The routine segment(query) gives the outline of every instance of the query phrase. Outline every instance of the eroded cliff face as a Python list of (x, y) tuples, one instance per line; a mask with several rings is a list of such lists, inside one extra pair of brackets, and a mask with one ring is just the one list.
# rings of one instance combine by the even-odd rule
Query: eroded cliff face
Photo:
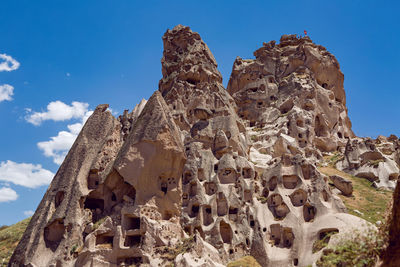
[(249, 126), (256, 126), (265, 130), (265, 134), (261, 137), (263, 149), (271, 153), (275, 152), (272, 146), (281, 133), (288, 135), (296, 139), (299, 147), (305, 150), (307, 158), (312, 154), (319, 159), (321, 158), (319, 151), (330, 152), (345, 144), (347, 138), (354, 136), (347, 113), (345, 94), (343, 86), (343, 75), (339, 68), (339, 64), (334, 56), (327, 51), (324, 47), (314, 44), (308, 37), (298, 38), (294, 35), (283, 35), (278, 45), (273, 41), (264, 44), (261, 48), (254, 52), (255, 60), (246, 60), (239, 58), (235, 60), (230, 80), (227, 88), (234, 98), (239, 108), (238, 113), (240, 117), (249, 122)]
[(343, 77), (336, 59), (323, 48), (312, 43), (309, 38), (298, 39), (294, 36), (282, 36), (280, 45), (270, 42), (255, 52), (256, 60), (236, 59), (227, 90), (222, 86), (222, 78), (213, 55), (197, 33), (191, 31), (189, 27), (178, 25), (163, 36), (162, 78), (159, 83), (159, 88), (146, 103), (142, 102), (132, 113), (126, 112), (117, 120), (103, 106), (99, 106), (87, 122), (46, 193), (10, 262), (9, 266), (126, 266), (130, 265), (165, 266), (172, 262), (177, 266), (220, 266), (245, 255), (253, 255), (262, 266), (305, 266), (314, 263), (323, 252), (313, 250), (313, 243), (331, 233), (344, 236), (353, 228), (364, 228), (364, 221), (347, 213), (343, 203), (330, 189), (327, 177), (320, 173), (315, 164), (321, 159), (324, 152), (345, 150), (347, 139), (354, 136), (346, 111)]

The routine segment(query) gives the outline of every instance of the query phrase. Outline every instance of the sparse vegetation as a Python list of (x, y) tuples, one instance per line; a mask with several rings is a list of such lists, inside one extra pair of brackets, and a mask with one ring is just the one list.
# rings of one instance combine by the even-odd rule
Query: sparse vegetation
[[(337, 162), (344, 157), (339, 153), (335, 153), (333, 156), (325, 158), (325, 162), (329, 163), (327, 167), (320, 167), (319, 170), (326, 175), (339, 175), (351, 181), (353, 185), (353, 196), (349, 197), (339, 195), (347, 208), (349, 213), (362, 218), (372, 223), (381, 222), (377, 231), (371, 227), (366, 233), (354, 232), (352, 238), (339, 241), (338, 245), (332, 248), (327, 248), (323, 250), (323, 256), (317, 261), (317, 266), (321, 267), (344, 266), (360, 266), (364, 267), (375, 266), (384, 251), (388, 241), (388, 225), (386, 221), (392, 200), (392, 192), (387, 190), (372, 188), (372, 182), (366, 179), (353, 176), (340, 171), (334, 168)], [(313, 248), (313, 252), (322, 249), (327, 245), (322, 241), (314, 243)], [(377, 160), (370, 164), (378, 164), (383, 160)]]
[(339, 152), (335, 152), (334, 155), (329, 157), (325, 158), (325, 160), (328, 164), (329, 166), (334, 167), (335, 167), (336, 163), (339, 161), (343, 160), (344, 158), (344, 156)]
[(71, 254), (75, 253), (78, 247), (78, 245), (76, 244), (74, 244), (71, 249), (70, 251), (70, 255)]
[(257, 142), (258, 140), (257, 135), (253, 135), (252, 134), (251, 139), (253, 142)]
[(184, 239), (174, 247), (165, 246), (157, 248), (157, 253), (160, 253), (162, 258), (167, 261), (171, 262), (175, 260), (176, 257), (180, 254), (188, 252), (192, 249), (194, 241), (194, 236), (190, 236), (190, 237)]
[(256, 132), (260, 132), (264, 129), (257, 127), (256, 127), (252, 130)]
[(279, 117), (283, 117), (288, 116), (290, 112), (286, 112), (286, 113), (279, 114)]
[(31, 218), (26, 218), (28, 219), (22, 220), (22, 221), (10, 226), (6, 227), (2, 226), (0, 232), (0, 266), (7, 266), (9, 260), (12, 254), (23, 234), (26, 228), (29, 223)]
[(322, 239), (320, 239), (316, 240), (313, 245), (312, 252), (315, 253), (326, 247), (328, 244), (331, 236), (338, 233), (337, 231), (331, 231), (327, 233), (326, 234)]
[(257, 199), (263, 204), (265, 204), (267, 202), (267, 198), (262, 196), (257, 197)]
[(231, 262), (226, 266), (228, 267), (261, 267), (261, 265), (253, 258), (255, 257), (249, 256), (245, 256), (235, 261)]
[(384, 162), (386, 161), (383, 159), (378, 159), (376, 160), (372, 160), (368, 161), (368, 165), (373, 167), (376, 168), (379, 166), (379, 163)]
[(349, 213), (356, 216), (360, 217), (374, 224), (378, 221), (382, 221), (384, 218), (389, 205), (390, 205), (392, 198), (392, 192), (387, 190), (381, 189), (377, 189), (372, 187), (372, 183), (366, 179), (353, 176), (347, 174), (336, 169), (332, 167), (320, 167), (319, 170), (323, 173), (329, 176), (332, 175), (338, 175), (343, 177), (351, 181), (353, 185), (353, 196), (349, 197), (338, 195), (342, 200), (347, 208)]
[(99, 220), (95, 223), (94, 223), (93, 227), (93, 231), (99, 228), (101, 224), (103, 224), (105, 221), (107, 217), (108, 216), (104, 217)]
[(375, 266), (384, 251), (387, 243), (388, 237), (387, 225), (383, 224), (378, 231), (370, 228), (366, 233), (354, 232), (351, 239), (344, 239), (338, 243), (338, 245), (333, 248), (325, 249), (321, 258), (317, 262), (318, 267), (346, 266), (367, 267)]

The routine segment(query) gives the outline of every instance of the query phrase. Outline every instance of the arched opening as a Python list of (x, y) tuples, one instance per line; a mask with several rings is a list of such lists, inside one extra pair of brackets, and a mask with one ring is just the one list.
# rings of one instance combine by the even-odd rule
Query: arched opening
[(104, 233), (106, 234), (101, 234), (96, 236), (96, 246), (98, 246), (102, 248), (111, 249), (112, 249), (113, 245), (113, 241), (114, 237), (112, 234), (113, 233)]
[(296, 125), (299, 127), (304, 127), (304, 121), (300, 119), (297, 119), (296, 121)]
[(182, 196), (182, 206), (186, 207), (188, 205), (189, 201), (188, 195), (187, 193), (183, 193)]
[(268, 207), (272, 213), (275, 218), (279, 219), (283, 219), (290, 211), (288, 207), (283, 201), (282, 196), (276, 193), (272, 195), (267, 199), (267, 201)]
[(237, 174), (235, 169), (231, 168), (225, 168), (224, 170), (220, 171), (219, 170), (218, 176), (222, 184), (234, 183), (236, 182)]
[(203, 206), (203, 224), (206, 226), (211, 224), (212, 223), (213, 223), (212, 213), (212, 209), (210, 205), (207, 205)]
[(217, 202), (217, 212), (218, 216), (223, 216), (227, 214), (228, 210), (228, 204), (226, 199), (222, 192), (221, 191), (218, 195)]
[(206, 182), (204, 183), (206, 194), (208, 195), (212, 195), (216, 193), (217, 189), (217, 187), (215, 183), (213, 182)]
[(229, 224), (224, 222), (225, 221), (221, 221), (220, 224), (220, 234), (222, 239), (224, 243), (230, 244), (232, 240), (232, 230)]
[(308, 203), (306, 203), (303, 207), (303, 215), (305, 222), (309, 222), (313, 220), (315, 217), (317, 211), (315, 207)]
[(140, 217), (136, 217), (127, 215), (123, 217), (123, 225), (125, 230), (133, 230), (140, 229), (141, 222)]
[(114, 192), (113, 192), (111, 196), (111, 201), (113, 201), (113, 202), (117, 201), (117, 198)]
[(321, 196), (322, 194), (322, 198), (325, 202), (329, 201), (329, 197), (328, 192), (324, 189), (323, 191), (322, 189)]
[(315, 168), (310, 164), (303, 164), (302, 166), (301, 164), (302, 175), (303, 173), (303, 178), (307, 180), (311, 178), (315, 177), (316, 173), (315, 172)]
[(279, 109), (281, 113), (282, 114), (286, 114), (293, 108), (294, 104), (292, 99), (290, 99), (286, 101), (279, 107)]
[(167, 182), (161, 182), (160, 188), (163, 193), (166, 194), (167, 194), (168, 189), (168, 185)]
[(141, 243), (141, 235), (128, 235), (125, 237), (124, 246), (127, 247), (139, 247)]
[(283, 184), (285, 188), (290, 189), (294, 189), (299, 184), (300, 180), (298, 176), (296, 175), (285, 175), (281, 178), (283, 179)]
[(293, 243), (295, 237), (293, 232), (292, 229), (292, 228), (287, 227), (283, 227), (282, 236), (283, 242), (283, 246), (287, 248), (288, 248), (292, 247)]
[(238, 208), (236, 207), (229, 207), (229, 219), (232, 220), (236, 220), (238, 215)]
[(84, 203), (84, 209), (90, 209), (92, 213), (92, 221), (95, 222), (99, 220), (102, 216), (104, 209), (104, 201), (105, 200), (88, 196), (87, 197)]
[(315, 128), (315, 135), (319, 137), (323, 137), (327, 136), (327, 128), (323, 123), (323, 119), (319, 118), (322, 116), (320, 115), (319, 115), (315, 117), (314, 130)]
[(44, 239), (46, 247), (50, 248), (53, 252), (55, 251), (63, 238), (65, 232), (65, 228), (63, 220), (59, 219), (58, 219), (56, 220), (55, 220), (44, 228)]
[(88, 185), (88, 189), (92, 190), (97, 188), (99, 184), (99, 179), (98, 170), (96, 169), (92, 169), (89, 171), (88, 182), (87, 180)]
[(269, 194), (269, 192), (268, 188), (264, 188), (262, 192), (262, 197), (267, 198)]
[(185, 171), (183, 175), (183, 183), (184, 185), (188, 183), (192, 180), (193, 176), (191, 171)]
[(307, 192), (302, 189), (298, 189), (290, 195), (291, 203), (292, 201), (293, 206), (297, 207), (301, 206), (305, 204), (307, 200)]
[(281, 240), (281, 228), (280, 224), (271, 224), (270, 227), (270, 239), (274, 241), (274, 245), (279, 245)]
[(275, 176), (274, 176), (270, 178), (268, 182), (268, 187), (270, 191), (274, 191), (277, 185), (278, 181), (277, 177)]
[(200, 204), (197, 203), (193, 204), (191, 208), (191, 212), (190, 217), (197, 217), (197, 216), (199, 212), (199, 205)]
[(245, 178), (253, 178), (254, 174), (253, 170), (250, 168), (246, 168), (246, 167), (242, 169), (242, 176)]
[(189, 196), (192, 197), (196, 196), (197, 194), (197, 185), (196, 181), (192, 181), (190, 184)]
[(245, 202), (251, 202), (252, 200), (252, 193), (250, 189), (245, 189), (243, 192), (243, 198)]

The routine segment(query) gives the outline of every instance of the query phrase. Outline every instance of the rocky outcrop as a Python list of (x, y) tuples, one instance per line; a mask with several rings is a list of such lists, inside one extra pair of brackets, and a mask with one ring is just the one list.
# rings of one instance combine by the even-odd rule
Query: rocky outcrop
[(346, 138), (354, 137), (347, 113), (345, 94), (343, 86), (343, 76), (336, 58), (323, 47), (315, 44), (308, 37), (298, 38), (294, 35), (283, 35), (278, 45), (273, 41), (264, 44), (261, 48), (254, 52), (255, 59), (246, 59), (236, 58), (228, 86), (228, 90), (234, 98), (238, 106), (238, 113), (240, 117), (247, 121), (247, 126), (263, 129), (263, 134), (255, 145), (270, 153), (276, 154), (274, 144), (280, 142), (279, 138), (284, 134), (292, 137), (299, 148), (304, 151), (306, 157), (315, 157), (320, 160), (321, 156), (314, 148), (318, 148), (322, 152), (334, 151), (345, 144)]
[[(106, 106), (99, 106), (89, 119), (50, 186), (10, 262), (10, 266), (128, 266), (132, 264), (146, 266), (165, 266), (173, 262), (175, 266), (220, 266), (246, 255), (251, 255), (263, 266), (305, 266), (315, 263), (322, 251), (312, 251), (313, 243), (324, 237), (324, 233), (332, 232), (343, 235), (352, 227), (363, 228), (364, 221), (346, 213), (346, 209), (339, 197), (329, 188), (328, 178), (318, 171), (316, 164), (323, 152), (344, 149), (347, 138), (352, 138), (351, 123), (347, 116), (342, 74), (335, 58), (322, 47), (312, 43), (310, 39), (283, 35), (280, 45), (270, 42), (255, 52), (256, 60), (236, 59), (227, 91), (222, 84), (222, 78), (213, 55), (197, 33), (191, 31), (189, 27), (178, 25), (163, 36), (162, 78), (158, 89), (147, 102), (143, 101), (130, 114), (127, 110), (117, 120), (106, 110)], [(343, 191), (348, 192), (348, 185), (342, 181), (338, 186), (345, 185)]]
[[(83, 241), (82, 233), (86, 227), (85, 222), (87, 217), (86, 210), (82, 207), (85, 203), (85, 195), (88, 191), (88, 186), (101, 183), (100, 177), (96, 176), (96, 181), (89, 181), (89, 175), (92, 165), (102, 158), (107, 161), (106, 152), (110, 142), (119, 142), (120, 136), (115, 134), (120, 129), (119, 122), (106, 110), (109, 105), (99, 105), (86, 123), (59, 169), (37, 209), (10, 261), (10, 266), (45, 266), (57, 265), (71, 257), (68, 252), (76, 244), (81, 245)], [(102, 149), (103, 153), (99, 154)]]
[(393, 203), (391, 213), (389, 219), (389, 239), (388, 246), (384, 254), (383, 259), (382, 267), (391, 267), (400, 266), (400, 242), (399, 238), (400, 234), (400, 183), (397, 183), (393, 196)]
[(365, 178), (373, 182), (375, 187), (394, 190), (400, 172), (399, 165), (396, 161), (399, 153), (399, 144), (400, 142), (397, 137), (393, 135), (389, 138), (381, 136), (374, 140), (370, 138), (353, 138), (348, 140), (344, 149), (344, 158), (336, 163), (336, 167), (339, 169), (355, 176)]
[(353, 189), (352, 182), (340, 176), (334, 175), (333, 175), (329, 177), (332, 182), (336, 188), (337, 188), (341, 191), (343, 195), (347, 196), (351, 196), (353, 191)]

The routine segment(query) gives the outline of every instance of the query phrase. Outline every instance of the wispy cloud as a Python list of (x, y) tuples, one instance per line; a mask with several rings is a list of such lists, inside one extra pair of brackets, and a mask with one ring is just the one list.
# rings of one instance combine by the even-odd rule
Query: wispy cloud
[(83, 126), (86, 121), (93, 112), (94, 111), (87, 111), (79, 123), (71, 124), (67, 126), (68, 130), (64, 131), (60, 131), (57, 136), (51, 137), (49, 141), (44, 141), (37, 144), (40, 150), (42, 150), (45, 156), (53, 158), (53, 162), (59, 165), (62, 163), (70, 148), (73, 144), (75, 140)]
[[(50, 171), (45, 169), (39, 164), (36, 165), (28, 163), (18, 163), (8, 160), (4, 162), (0, 162), (0, 181), (9, 182), (18, 185), (30, 188), (36, 188), (43, 185), (48, 185), (52, 179), (55, 174)], [(11, 194), (7, 187), (5, 192)]]
[(7, 187), (3, 187), (1, 188), (0, 189), (0, 202), (7, 202), (14, 201), (18, 198), (18, 194), (12, 189)]
[(27, 210), (23, 212), (26, 217), (29, 217), (33, 215), (34, 213), (35, 212), (31, 210)]
[(34, 125), (38, 126), (44, 121), (48, 120), (59, 121), (63, 121), (73, 119), (78, 119), (83, 118), (88, 111), (89, 103), (77, 102), (75, 101), (68, 105), (60, 101), (55, 101), (49, 103), (46, 111), (42, 112), (33, 112), (29, 109), (27, 109), (28, 114), (25, 118), (28, 122)]
[(6, 84), (2, 85), (0, 85), (0, 102), (5, 101), (11, 101), (12, 99), (12, 98), (14, 87), (10, 85)]
[(13, 71), (19, 68), (20, 64), (20, 63), (10, 56), (6, 54), (0, 54), (0, 72), (3, 71)]

